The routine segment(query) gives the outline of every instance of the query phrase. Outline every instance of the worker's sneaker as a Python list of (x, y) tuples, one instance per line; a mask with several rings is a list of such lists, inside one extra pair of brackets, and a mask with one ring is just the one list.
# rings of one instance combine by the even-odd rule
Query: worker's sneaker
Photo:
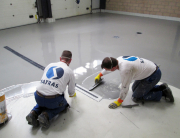
[(162, 83), (164, 84), (159, 85), (160, 90), (162, 90), (162, 91), (168, 88), (168, 87), (167, 83)]
[(42, 112), (44, 113), (41, 113), (38, 117), (40, 125), (41, 126), (45, 128), (49, 128), (50, 124), (49, 120), (48, 115), (46, 112)]
[(173, 103), (174, 102), (174, 98), (171, 90), (169, 87), (167, 88), (166, 89), (162, 91), (162, 96), (165, 96), (165, 99), (169, 99), (169, 101)]
[(39, 121), (37, 119), (38, 117), (35, 111), (31, 111), (26, 117), (26, 119), (28, 122), (28, 124), (33, 126), (34, 127), (40, 126), (39, 125)]

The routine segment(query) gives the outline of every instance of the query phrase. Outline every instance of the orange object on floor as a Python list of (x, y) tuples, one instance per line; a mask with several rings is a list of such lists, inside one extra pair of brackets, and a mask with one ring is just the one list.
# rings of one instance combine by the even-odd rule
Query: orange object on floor
[(5, 95), (4, 93), (0, 93), (0, 124), (4, 123), (7, 119), (8, 119), (6, 106)]

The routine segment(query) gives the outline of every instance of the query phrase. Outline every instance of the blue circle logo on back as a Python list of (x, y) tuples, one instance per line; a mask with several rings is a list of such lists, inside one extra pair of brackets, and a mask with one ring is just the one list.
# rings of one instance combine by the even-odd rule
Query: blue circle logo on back
[(49, 69), (46, 74), (46, 76), (49, 80), (51, 78), (54, 79), (59, 79), (64, 75), (64, 71), (63, 68), (59, 67), (60, 68), (55, 68), (58, 66), (54, 66), (50, 68)]
[(129, 61), (134, 61), (138, 59), (137, 57), (133, 56), (123, 56), (123, 59)]

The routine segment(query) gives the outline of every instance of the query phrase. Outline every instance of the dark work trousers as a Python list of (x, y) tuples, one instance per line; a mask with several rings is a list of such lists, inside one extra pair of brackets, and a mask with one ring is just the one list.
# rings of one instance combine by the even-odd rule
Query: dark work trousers
[(132, 89), (133, 93), (132, 97), (137, 98), (142, 100), (142, 99), (150, 101), (160, 101), (160, 100), (162, 96), (162, 92), (159, 87), (159, 85), (155, 85), (160, 81), (161, 77), (161, 73), (160, 69), (157, 69), (153, 74), (146, 78), (142, 80), (136, 80), (133, 84)]
[(64, 99), (64, 94), (59, 96), (55, 98), (47, 99), (49, 98), (40, 97), (40, 96), (36, 94), (36, 91), (34, 94), (36, 102), (37, 102), (36, 106), (33, 106), (35, 107), (31, 110), (33, 110), (39, 115), (43, 112), (47, 112), (48, 114), (49, 120), (56, 116), (58, 114), (66, 108), (68, 103), (67, 102), (65, 98)]

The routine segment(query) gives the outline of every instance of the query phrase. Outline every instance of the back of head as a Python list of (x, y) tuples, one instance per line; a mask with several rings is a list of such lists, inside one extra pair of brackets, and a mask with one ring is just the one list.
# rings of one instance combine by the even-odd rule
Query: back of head
[(71, 60), (72, 56), (72, 55), (71, 51), (65, 50), (62, 52), (61, 59), (62, 59), (66, 61), (67, 61)]
[(101, 66), (102, 70), (104, 68), (108, 69), (112, 69), (113, 67), (117, 66), (118, 62), (115, 58), (111, 57), (107, 57), (103, 59)]

